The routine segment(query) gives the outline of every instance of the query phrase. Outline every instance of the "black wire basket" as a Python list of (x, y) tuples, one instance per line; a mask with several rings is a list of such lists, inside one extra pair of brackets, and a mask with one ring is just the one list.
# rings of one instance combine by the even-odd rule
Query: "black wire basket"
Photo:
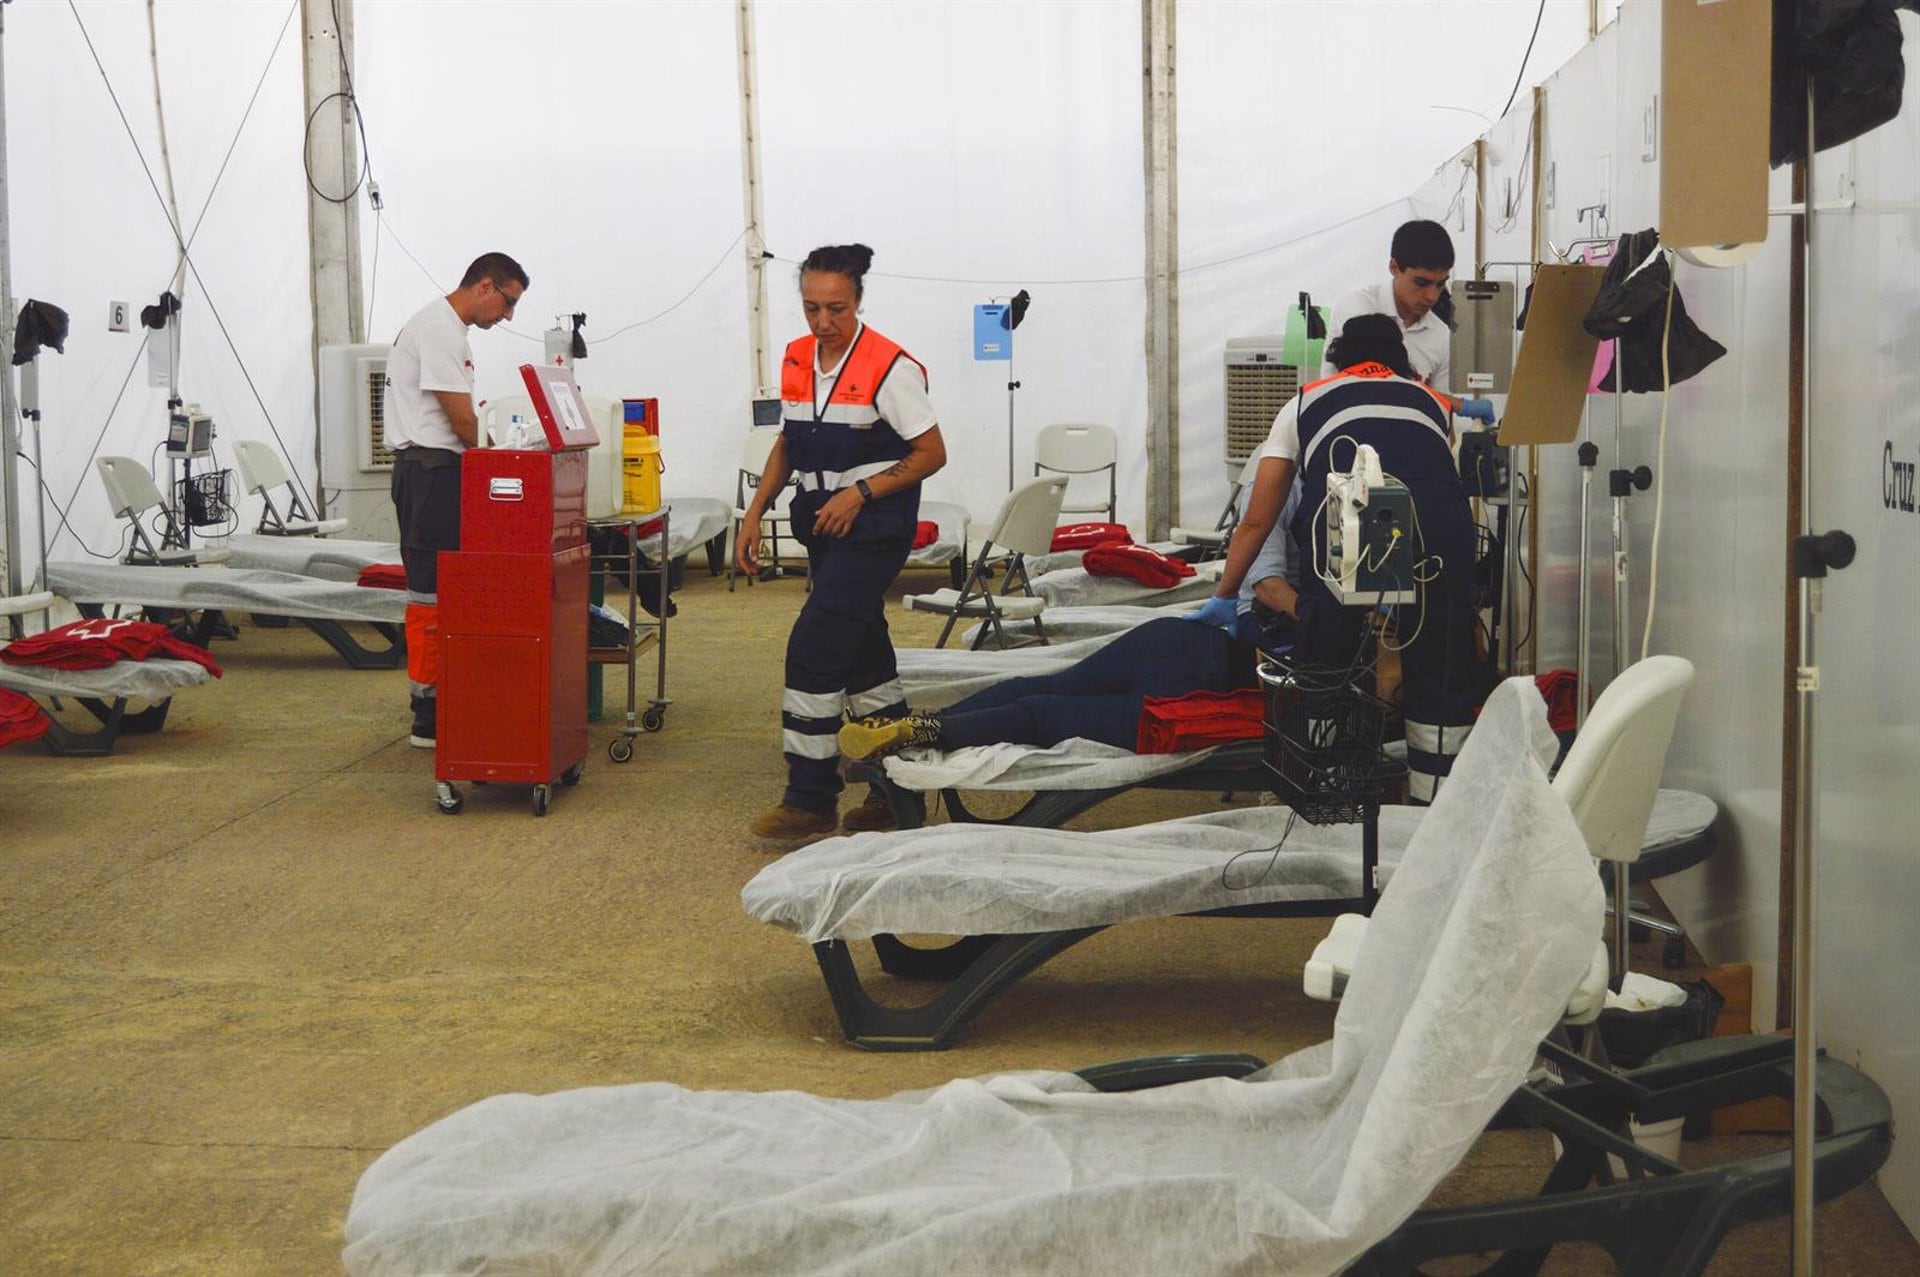
[(192, 527), (213, 527), (226, 525), (235, 515), (228, 496), (228, 482), (231, 470), (220, 469), (191, 476), (175, 484), (176, 506), (183, 514), (186, 523)]
[(1258, 669), (1263, 695), (1265, 758), (1273, 793), (1306, 821), (1318, 825), (1362, 822), (1376, 811), (1388, 786), (1405, 777), (1406, 765), (1387, 756), (1382, 748), (1388, 705), (1351, 682), (1352, 670), (1302, 666), (1268, 660)]

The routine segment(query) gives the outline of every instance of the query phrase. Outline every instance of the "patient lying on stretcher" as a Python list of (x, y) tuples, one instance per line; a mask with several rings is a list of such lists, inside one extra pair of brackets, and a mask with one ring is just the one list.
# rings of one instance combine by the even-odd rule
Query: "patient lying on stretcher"
[(1048, 747), (1076, 737), (1137, 751), (1144, 741), (1143, 720), (1149, 701), (1176, 700), (1206, 692), (1220, 698), (1256, 688), (1255, 668), (1261, 653), (1286, 650), (1292, 643), (1297, 555), (1286, 530), (1290, 521), (1282, 517), (1247, 577), (1232, 630), (1181, 618), (1159, 618), (1137, 626), (1069, 668), (1050, 674), (1008, 680), (961, 700), (937, 713), (916, 713), (900, 719), (865, 719), (841, 727), (838, 746), (843, 757), (859, 760), (914, 746), (948, 750), (1006, 742)]

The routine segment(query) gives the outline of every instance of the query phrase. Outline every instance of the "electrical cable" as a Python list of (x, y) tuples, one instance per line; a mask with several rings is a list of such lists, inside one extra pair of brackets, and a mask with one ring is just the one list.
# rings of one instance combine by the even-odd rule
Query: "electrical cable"
[[(1172, 275), (1177, 278), (1229, 265), (1298, 245), (1407, 203), (1404, 196), (1291, 238), (1233, 255), (1177, 270)], [(907, 281), (989, 287), (1006, 285), (1005, 278), (958, 278), (880, 271), (867, 272), (868, 278), (887, 278)], [(1144, 272), (1128, 275), (1071, 279), (1035, 279), (1023, 276), (1027, 284), (1050, 287), (1139, 283), (1149, 278)], [(768, 259), (797, 267), (801, 265), (801, 260), (770, 253)]]
[[(1220, 879), (1223, 889), (1234, 891), (1252, 890), (1264, 882), (1277, 863), (1277, 859), (1294, 829), (1298, 819), (1298, 812), (1289, 810), (1287, 821), (1277, 842), (1270, 848), (1254, 849), (1237, 853), (1228, 859), (1222, 866)], [(1234, 869), (1240, 860), (1263, 855), (1268, 857), (1267, 864), (1260, 869), (1257, 875), (1246, 881), (1236, 884), (1231, 877)]]
[(1661, 348), (1662, 386), (1662, 403), (1654, 472), (1655, 492), (1655, 510), (1649, 548), (1649, 575), (1646, 617), (1641, 646), (1641, 659), (1645, 660), (1649, 654), (1654, 622), (1665, 485), (1665, 454), (1671, 398), (1670, 357), (1670, 341), (1674, 299), (1676, 288), (1677, 261), (1670, 260), (1664, 324)]
[(1530, 37), (1520, 65), (1516, 73), (1515, 83), (1507, 101), (1499, 115), (1503, 118), (1511, 107), (1523, 80), (1526, 68), (1535, 44), (1546, 4), (1546, 0), (1540, 0)]
[[(16, 456), (35, 470), (35, 482), (57, 511), (59, 526), (65, 530), (88, 556), (109, 561), (118, 561), (125, 552), (131, 535), (131, 528), (123, 531), (119, 544), (111, 554), (103, 554), (91, 548), (69, 522), (65, 512), (59, 509), (56, 497), (30, 456), (23, 450), (16, 450)], [(55, 542), (60, 533), (55, 533)]]
[[(303, 138), (303, 170), (308, 187), (319, 198), (332, 204), (345, 204), (353, 200), (363, 186), (371, 180), (371, 163), (363, 113), (358, 103), (353, 83), (349, 61), (346, 56), (338, 0), (329, 0), (345, 88), (329, 94), (317, 102), (307, 117)], [(335, 99), (345, 99), (351, 111), (360, 143), (361, 166), (352, 187), (342, 196), (335, 197), (321, 190), (314, 180), (311, 158), (312, 125), (322, 110)]]

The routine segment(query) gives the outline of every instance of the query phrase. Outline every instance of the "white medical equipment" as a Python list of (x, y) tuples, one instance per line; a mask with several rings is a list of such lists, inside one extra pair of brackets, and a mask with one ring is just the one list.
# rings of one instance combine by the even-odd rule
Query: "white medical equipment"
[(1410, 604), (1416, 601), (1416, 565), (1422, 554), (1411, 493), (1404, 484), (1384, 474), (1374, 447), (1358, 445), (1350, 472), (1329, 474), (1324, 505), (1326, 562), (1323, 578), (1338, 603), (1360, 605)]

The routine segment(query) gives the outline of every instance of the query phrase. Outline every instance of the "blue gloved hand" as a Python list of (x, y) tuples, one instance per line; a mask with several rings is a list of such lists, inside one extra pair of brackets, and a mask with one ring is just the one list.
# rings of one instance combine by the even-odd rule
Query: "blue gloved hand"
[(1485, 398), (1470, 398), (1460, 402), (1456, 410), (1456, 415), (1479, 421), (1490, 426), (1496, 422), (1492, 400)]
[(1209, 598), (1201, 608), (1186, 615), (1184, 619), (1225, 629), (1233, 629), (1237, 619), (1237, 600), (1215, 596)]

